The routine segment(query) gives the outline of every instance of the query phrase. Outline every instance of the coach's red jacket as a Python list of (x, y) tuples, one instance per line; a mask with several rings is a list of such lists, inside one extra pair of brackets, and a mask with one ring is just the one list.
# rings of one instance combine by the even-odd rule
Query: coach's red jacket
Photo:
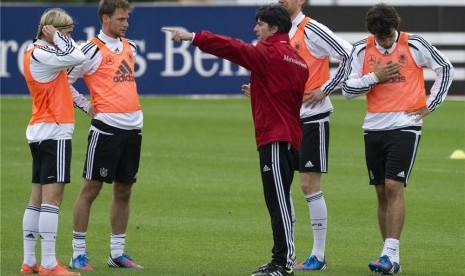
[(285, 141), (291, 142), (296, 149), (300, 148), (302, 137), (302, 131), (299, 112), (301, 107), (305, 84), (308, 77), (308, 70), (305, 62), (290, 45), (288, 34), (276, 34), (271, 36), (267, 40), (254, 45), (232, 38), (211, 33), (206, 30), (195, 34), (194, 39), (192, 43), (203, 51), (231, 61), (251, 71), (251, 101), (257, 148), (272, 142)]

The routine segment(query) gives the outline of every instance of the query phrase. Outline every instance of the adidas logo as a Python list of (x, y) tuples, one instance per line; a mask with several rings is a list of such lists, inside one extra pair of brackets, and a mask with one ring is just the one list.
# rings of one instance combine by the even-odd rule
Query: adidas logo
[(33, 239), (37, 238), (31, 233), (29, 233), (29, 234), (24, 237), (26, 238)]
[(305, 165), (306, 168), (310, 167), (314, 167), (313, 163), (310, 161), (308, 161)]
[(262, 170), (262, 172), (265, 172), (270, 171), (270, 168), (266, 165), (265, 165)]
[(405, 178), (405, 174), (403, 170), (402, 172), (398, 173), (397, 176)]
[(119, 66), (117, 71), (115, 72), (115, 76), (113, 77), (113, 81), (116, 82), (128, 82), (126, 81), (134, 82), (135, 80), (132, 69), (131, 68), (128, 63), (124, 60), (123, 60)]

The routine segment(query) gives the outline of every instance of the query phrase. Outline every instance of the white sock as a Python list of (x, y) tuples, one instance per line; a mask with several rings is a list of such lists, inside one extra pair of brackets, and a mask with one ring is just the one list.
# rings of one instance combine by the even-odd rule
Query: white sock
[(381, 252), (381, 256), (387, 255), (390, 259), (392, 262), (396, 261), (396, 257), (399, 246), (399, 240), (391, 238), (387, 238), (384, 243), (383, 251)]
[(56, 249), (56, 240), (58, 225), (58, 217), (59, 207), (47, 204), (42, 204), (41, 209), (39, 221), (39, 231), (41, 238), (42, 259), (41, 264), (44, 268), (51, 269), (57, 265), (55, 247)]
[(116, 235), (112, 233), (111, 236), (111, 242), (110, 246), (111, 252), (111, 257), (114, 259), (122, 255), (123, 255), (124, 251), (125, 241), (126, 234), (118, 234)]
[(327, 209), (323, 195), (322, 191), (312, 194), (306, 196), (309, 208), (314, 240), (313, 247), (311, 255), (315, 255), (319, 261), (323, 261), (325, 257), (325, 245), (327, 229)]
[(82, 255), (86, 253), (86, 242), (85, 240), (86, 236), (86, 232), (81, 232), (73, 231), (73, 238), (72, 242), (73, 250), (73, 259), (77, 258), (80, 255)]
[(33, 205), (28, 205), (24, 213), (23, 220), (23, 250), (24, 254), (23, 263), (28, 265), (32, 267), (32, 266), (36, 264), (36, 256), (35, 256), (37, 240), (39, 229), (40, 207), (32, 206)]

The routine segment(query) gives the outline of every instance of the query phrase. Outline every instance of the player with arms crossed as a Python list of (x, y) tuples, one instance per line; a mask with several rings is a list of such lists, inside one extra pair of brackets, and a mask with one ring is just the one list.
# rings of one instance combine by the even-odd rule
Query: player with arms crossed
[(73, 254), (69, 267), (82, 270), (93, 270), (86, 255), (86, 234), (88, 226), (91, 206), (102, 188), (103, 182), (113, 184), (113, 194), (110, 213), (111, 228), (110, 255), (107, 262), (109, 267), (124, 268), (143, 268), (139, 264), (135, 263), (124, 250), (130, 207), (130, 198), (133, 185), (136, 181), (139, 165), (142, 137), (143, 115), (140, 105), (134, 75), (134, 68), (136, 52), (136, 47), (133, 42), (123, 37), (128, 27), (129, 12), (133, 9), (126, 0), (101, 0), (98, 9), (98, 13), (102, 28), (99, 34), (81, 47), (86, 57), (85, 63), (71, 70), (69, 74), (70, 84), (74, 83), (78, 77), (83, 77), (91, 94), (93, 105), (98, 112), (92, 121), (88, 137), (88, 143), (87, 152), (83, 175), (84, 181), (79, 195), (76, 200), (74, 208)]
[[(413, 166), (421, 135), (422, 118), (434, 111), (445, 99), (453, 78), (453, 68), (449, 60), (425, 39), (418, 35), (397, 31), (401, 20), (394, 7), (381, 3), (369, 8), (366, 17), (366, 26), (371, 35), (355, 44), (350, 59), (350, 67), (347, 71), (347, 77), (343, 86), (344, 97), (351, 98), (366, 95), (367, 103), (367, 111), (363, 125), (366, 163), (368, 171), (370, 184), (375, 186), (378, 204), (378, 222), (384, 246), (378, 259), (369, 263), (369, 270), (384, 274), (395, 274), (401, 272), (400, 259), (400, 239), (405, 217), (404, 191)], [(437, 74), (429, 96), (427, 97), (424, 83), (423, 66), (431, 69)]]

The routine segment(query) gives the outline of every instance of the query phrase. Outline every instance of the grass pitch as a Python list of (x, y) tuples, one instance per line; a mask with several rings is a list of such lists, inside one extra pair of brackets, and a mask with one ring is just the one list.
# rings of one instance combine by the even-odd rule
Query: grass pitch
[[(142, 104), (144, 112), (143, 149), (138, 181), (133, 190), (131, 213), (127, 234), (126, 249), (145, 269), (138, 271), (107, 268), (106, 262), (109, 252), (110, 229), (109, 224), (109, 203), (111, 199), (111, 187), (106, 185), (93, 205), (87, 239), (88, 251), (94, 271), (81, 273), (87, 275), (247, 275), (260, 265), (270, 260), (272, 242), (270, 222), (263, 197), (249, 101), (242, 98), (220, 99), (197, 99), (166, 97), (143, 97)], [(465, 102), (448, 100), (436, 111), (425, 119), (422, 139), (414, 168), (406, 192), (406, 219), (401, 240), (401, 262), (404, 275), (461, 275), (464, 269), (465, 219), (465, 160), (452, 160), (448, 157), (456, 149), (465, 150)], [(323, 190), (328, 208), (327, 270), (319, 273), (326, 275), (371, 275), (366, 264), (377, 257), (383, 247), (376, 220), (376, 200), (373, 188), (369, 186), (365, 167), (362, 131), (361, 127), (365, 111), (365, 102), (361, 100), (348, 100), (334, 97), (335, 112), (331, 117), (331, 129), (329, 173), (323, 177)], [(1, 275), (17, 275), (22, 261), (22, 217), (30, 192), (31, 159), (25, 136), (25, 129), (30, 116), (30, 99), (1, 97)], [(82, 181), (81, 177), (90, 118), (76, 110), (77, 122), (73, 140), (72, 183), (67, 186), (60, 216), (56, 256), (64, 263), (68, 263), (72, 252), (72, 208)], [(299, 187), (297, 174), (292, 188), (297, 220), (295, 238), (298, 261), (302, 261), (311, 251), (312, 237), (307, 206)], [(309, 272), (296, 272), (296, 275), (305, 275)]]

